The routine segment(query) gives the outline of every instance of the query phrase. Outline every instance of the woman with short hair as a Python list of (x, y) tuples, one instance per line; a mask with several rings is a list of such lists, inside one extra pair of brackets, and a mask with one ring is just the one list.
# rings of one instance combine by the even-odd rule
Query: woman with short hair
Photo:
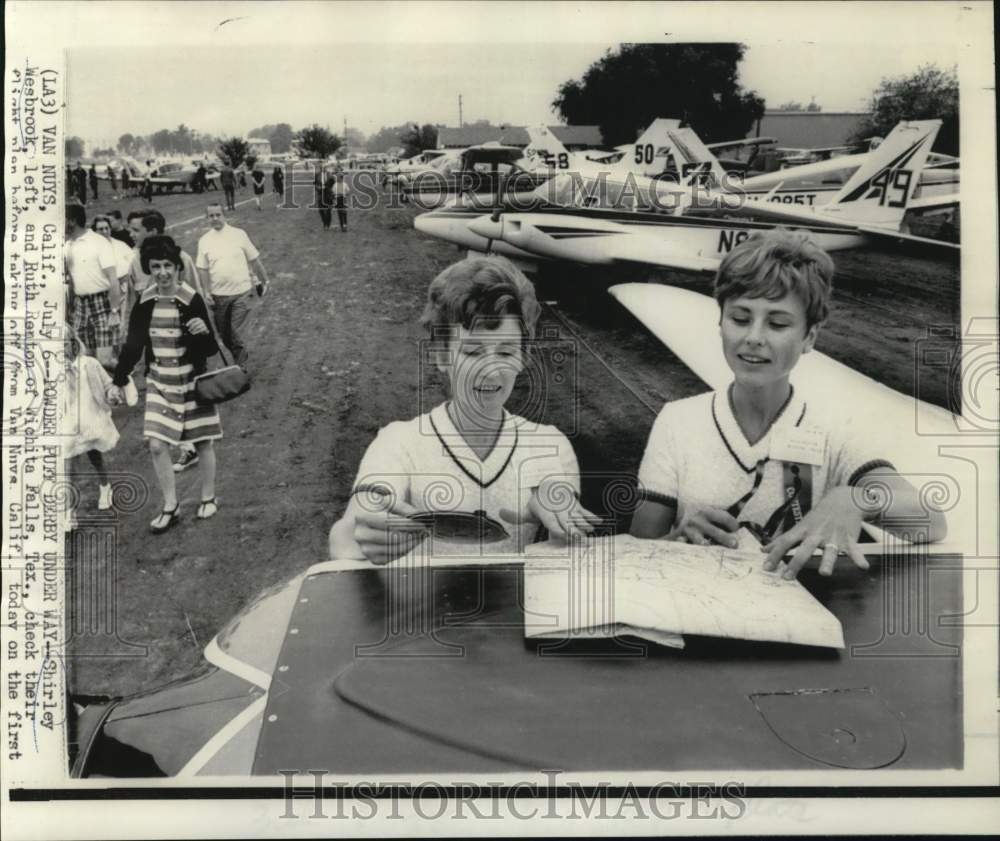
[(197, 450), (201, 484), (201, 500), (196, 517), (207, 520), (218, 511), (215, 489), (216, 464), (213, 443), (223, 436), (216, 406), (196, 401), (194, 382), (196, 376), (206, 370), (208, 359), (219, 351), (204, 300), (184, 278), (181, 250), (170, 236), (148, 236), (140, 247), (141, 268), (155, 281), (145, 289), (130, 315), (128, 333), (109, 391), (109, 401), (116, 406), (124, 399), (123, 389), (132, 370), (144, 352), (147, 361), (145, 414), (143, 434), (148, 440), (155, 473), (163, 496), (162, 512), (149, 524), (153, 534), (163, 533), (178, 521), (179, 508), (169, 445), (193, 444)]

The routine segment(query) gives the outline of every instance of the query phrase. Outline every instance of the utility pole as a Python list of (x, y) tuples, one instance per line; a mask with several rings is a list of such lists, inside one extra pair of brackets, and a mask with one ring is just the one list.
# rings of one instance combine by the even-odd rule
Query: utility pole
[(464, 123), (463, 124), (462, 103), (462, 96), (460, 93), (458, 96), (459, 118), (459, 128), (463, 127)]

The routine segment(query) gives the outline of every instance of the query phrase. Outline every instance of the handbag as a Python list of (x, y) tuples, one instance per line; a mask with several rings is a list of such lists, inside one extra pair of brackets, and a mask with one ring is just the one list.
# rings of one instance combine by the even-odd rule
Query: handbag
[(224, 367), (197, 375), (194, 379), (195, 400), (201, 405), (212, 405), (229, 401), (238, 397), (251, 388), (250, 378), (244, 369), (234, 363), (232, 357), (227, 360), (225, 344), (216, 335), (210, 313), (207, 325), (215, 338)]

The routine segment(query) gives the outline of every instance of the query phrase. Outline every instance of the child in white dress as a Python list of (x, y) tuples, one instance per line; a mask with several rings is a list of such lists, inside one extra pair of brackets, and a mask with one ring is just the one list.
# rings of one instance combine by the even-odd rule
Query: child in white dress
[(85, 453), (98, 475), (100, 485), (97, 509), (106, 510), (112, 507), (112, 490), (103, 456), (117, 445), (119, 434), (111, 416), (111, 407), (105, 395), (112, 379), (97, 359), (86, 354), (86, 348), (75, 335), (66, 342), (66, 382), (63, 391), (63, 411), (64, 457), (68, 460)]

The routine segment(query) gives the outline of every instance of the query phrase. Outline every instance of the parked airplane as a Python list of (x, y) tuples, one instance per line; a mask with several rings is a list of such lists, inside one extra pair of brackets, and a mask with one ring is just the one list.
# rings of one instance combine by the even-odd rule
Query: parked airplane
[(414, 199), (427, 208), (440, 206), (454, 196), (480, 196), (479, 201), (486, 207), (492, 207), (496, 202), (493, 197), (502, 194), (513, 194), (531, 191), (551, 176), (551, 171), (526, 169), (536, 161), (525, 158), (523, 148), (491, 142), (448, 153), (432, 161), (428, 169), (409, 175), (401, 175), (397, 181), (404, 201)]
[[(845, 152), (853, 148), (845, 146), (813, 150), (820, 153), (830, 153), (829, 157), (745, 178), (741, 181), (728, 174), (710, 150), (690, 128), (667, 129), (665, 142), (678, 160), (678, 168), (684, 172), (700, 174), (700, 183), (721, 189), (740, 192), (749, 200), (812, 206), (825, 204), (836, 194), (871, 152), (833, 155), (834, 151)], [(957, 165), (957, 159), (945, 157), (942, 163), (924, 167), (920, 173), (915, 198), (932, 199), (956, 193), (959, 187), (959, 172), (950, 166)], [(934, 154), (933, 159), (943, 159)]]
[(603, 154), (597, 154), (597, 150), (587, 150), (583, 152), (569, 152), (546, 126), (528, 127), (529, 144), (525, 151), (525, 159), (530, 162), (525, 168), (537, 173), (577, 172), (582, 174), (595, 175), (602, 173), (631, 173), (649, 177), (660, 175), (666, 171), (670, 162), (668, 150), (656, 141), (667, 132), (680, 126), (680, 120), (658, 118), (653, 121), (634, 143)]
[(412, 175), (430, 168), (430, 164), (435, 160), (447, 154), (447, 150), (433, 149), (426, 149), (410, 158), (404, 159), (395, 164), (387, 165), (382, 172), (382, 183), (387, 184), (394, 181), (404, 175)]
[(206, 165), (196, 160), (192, 160), (186, 163), (182, 162), (166, 162), (160, 164), (150, 171), (150, 182), (158, 193), (171, 192), (176, 188), (183, 192), (188, 189), (194, 192), (201, 190), (196, 178), (199, 162), (205, 167), (206, 187), (217, 187), (221, 175), (217, 168), (211, 164)]
[(470, 229), (469, 223), (499, 207), (514, 211), (537, 206), (540, 199), (536, 196), (525, 199), (525, 193), (513, 188), (535, 184), (540, 195), (546, 195), (545, 183), (554, 180), (555, 193), (559, 192), (561, 182), (572, 184), (582, 178), (601, 183), (606, 179), (633, 181), (648, 185), (656, 184), (656, 192), (662, 202), (677, 205), (688, 190), (668, 181), (655, 182), (643, 173), (663, 174), (670, 162), (670, 149), (657, 141), (668, 130), (679, 126), (679, 120), (656, 119), (617, 162), (608, 164), (580, 158), (578, 154), (570, 153), (547, 128), (528, 128), (530, 142), (522, 158), (511, 163), (522, 171), (519, 180), (508, 180), (508, 189), (477, 193), (470, 191), (454, 196), (441, 207), (418, 216), (413, 224), (417, 230), (471, 251), (492, 251), (522, 262), (532, 262), (537, 258), (520, 249), (502, 242), (490, 242)]
[(658, 182), (645, 194), (633, 184), (599, 183), (566, 175), (557, 177), (561, 183), (544, 185), (536, 193), (542, 201), (530, 212), (499, 212), (489, 216), (480, 215), (468, 224), (472, 233), (492, 242), (501, 242), (542, 258), (597, 264), (632, 262), (693, 271), (714, 271), (721, 259), (733, 246), (756, 232), (782, 224), (809, 230), (818, 244), (829, 251), (854, 248), (880, 237), (950, 245), (902, 233), (901, 226), (904, 214), (913, 197), (918, 177), (942, 121), (936, 120), (899, 124), (875, 153), (871, 153), (827, 206), (813, 207), (745, 201), (737, 194), (710, 192), (713, 202), (723, 198), (721, 211), (758, 217), (755, 221), (670, 215), (658, 206)]

